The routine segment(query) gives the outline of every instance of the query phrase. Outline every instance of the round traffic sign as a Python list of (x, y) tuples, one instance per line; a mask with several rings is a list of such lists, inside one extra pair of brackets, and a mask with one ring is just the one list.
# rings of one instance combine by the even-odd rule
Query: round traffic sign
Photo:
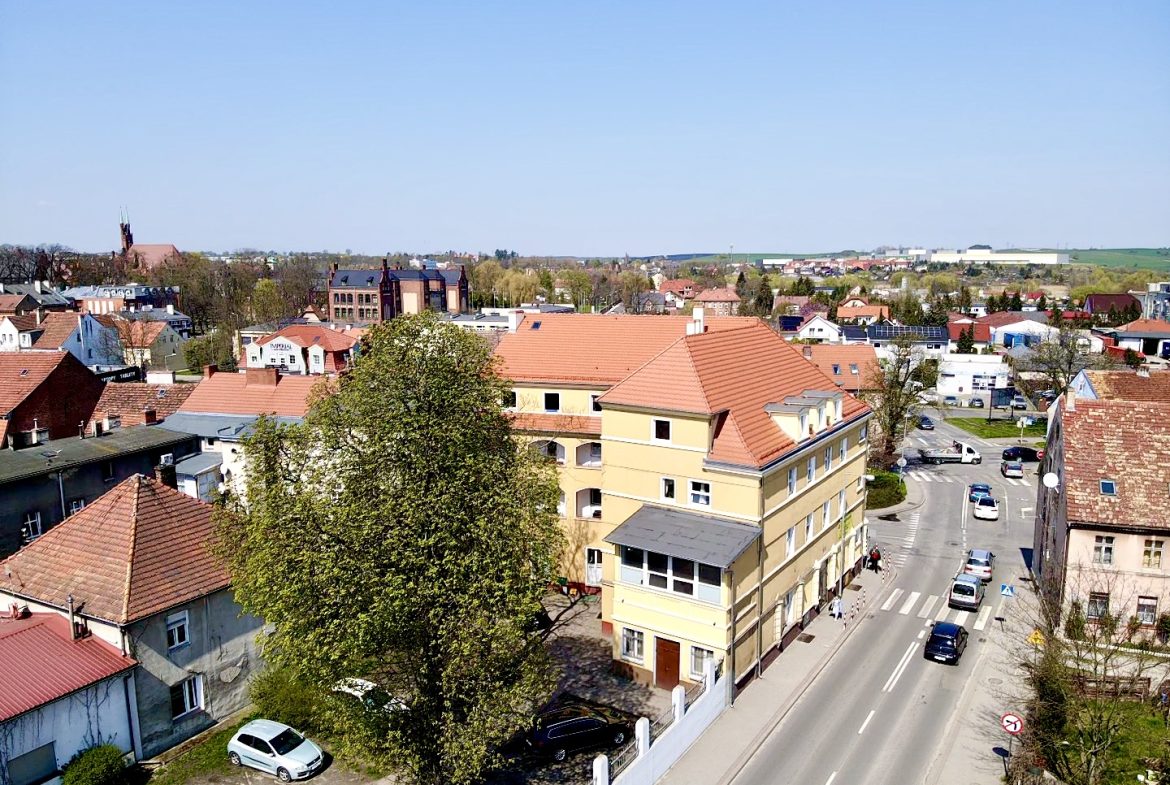
[(1001, 726), (1006, 732), (1014, 736), (1020, 734), (1023, 728), (1023, 722), (1022, 718), (1015, 714), (1009, 712), (1001, 716)]
[(904, 468), (908, 463), (908, 461), (903, 457), (897, 461), (897, 465), (902, 468)]

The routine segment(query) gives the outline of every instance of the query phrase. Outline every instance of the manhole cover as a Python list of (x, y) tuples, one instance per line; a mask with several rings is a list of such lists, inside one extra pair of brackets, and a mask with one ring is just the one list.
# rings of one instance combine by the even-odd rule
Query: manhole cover
[(798, 636), (797, 639), (798, 641), (808, 643), (813, 641), (815, 637), (814, 635), (805, 633)]

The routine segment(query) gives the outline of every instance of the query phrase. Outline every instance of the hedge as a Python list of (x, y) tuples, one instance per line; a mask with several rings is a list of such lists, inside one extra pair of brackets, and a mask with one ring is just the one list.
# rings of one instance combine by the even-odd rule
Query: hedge
[(875, 478), (867, 483), (868, 492), (866, 505), (868, 509), (879, 509), (892, 506), (905, 500), (907, 492), (906, 486), (900, 475), (892, 472), (878, 470), (873, 472)]
[(63, 785), (127, 785), (128, 781), (122, 752), (115, 746), (107, 744), (89, 748), (76, 754), (63, 769)]

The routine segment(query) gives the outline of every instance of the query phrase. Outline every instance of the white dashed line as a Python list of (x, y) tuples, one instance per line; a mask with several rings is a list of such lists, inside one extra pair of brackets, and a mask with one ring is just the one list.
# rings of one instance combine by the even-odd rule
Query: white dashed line
[(917, 602), (922, 593), (919, 592), (912, 592), (901, 608), (899, 612), (901, 615), (905, 615), (909, 613)]
[(922, 618), (924, 619), (928, 618), (933, 607), (934, 603), (938, 601), (939, 597), (935, 595), (930, 595), (924, 603), (918, 614), (918, 618)]
[(899, 588), (893, 591), (893, 592), (881, 607), (881, 611), (888, 611), (903, 593), (903, 589)]

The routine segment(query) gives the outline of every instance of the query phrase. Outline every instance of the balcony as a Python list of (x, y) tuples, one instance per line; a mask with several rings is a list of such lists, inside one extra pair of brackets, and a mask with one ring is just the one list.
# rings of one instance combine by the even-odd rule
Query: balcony
[(556, 465), (561, 466), (565, 465), (566, 451), (564, 446), (553, 440), (541, 440), (532, 443), (532, 449), (541, 455), (556, 463)]
[(576, 449), (576, 463), (578, 467), (593, 468), (601, 468), (602, 464), (601, 451), (602, 445), (598, 442), (590, 442), (579, 445)]
[(588, 488), (577, 491), (576, 498), (576, 517), (581, 518), (594, 519), (598, 519), (602, 517), (602, 511), (601, 492), (599, 488)]

